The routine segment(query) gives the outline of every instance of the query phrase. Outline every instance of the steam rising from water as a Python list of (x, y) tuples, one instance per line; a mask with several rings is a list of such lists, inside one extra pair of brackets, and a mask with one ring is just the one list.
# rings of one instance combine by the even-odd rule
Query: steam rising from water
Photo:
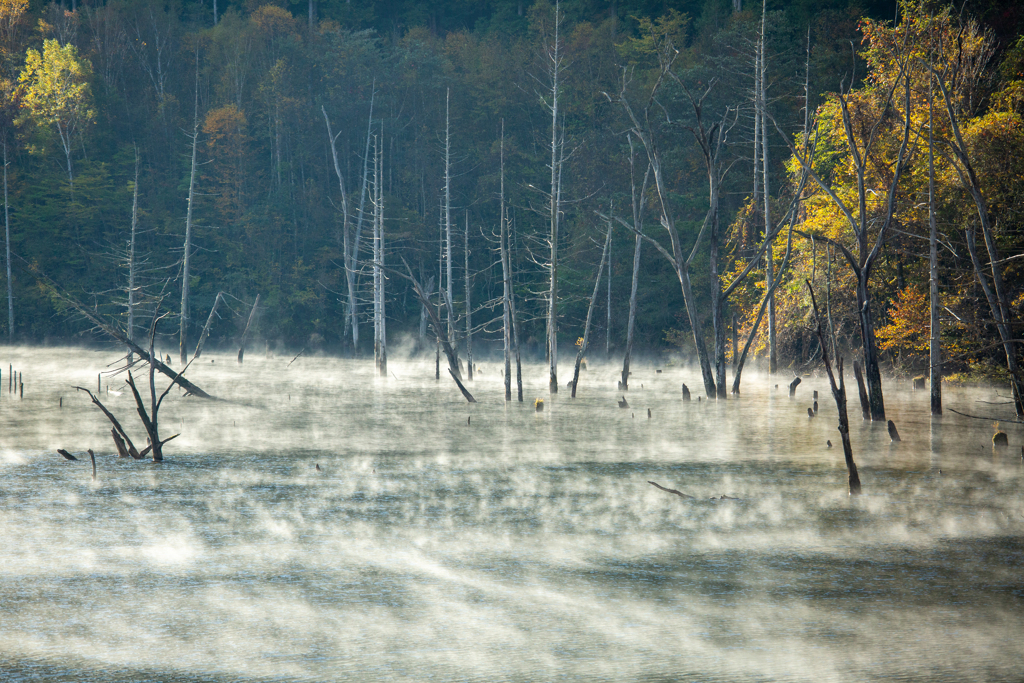
[[(371, 361), (247, 357), (244, 367), (228, 356), (205, 357), (188, 371), (190, 378), (222, 401), (169, 397), (161, 413), (162, 434), (183, 434), (168, 444), (163, 465), (112, 458), (109, 425), (73, 384), (92, 387), (115, 352), (9, 349), (0, 361), (24, 372), (25, 399), (0, 395), (0, 680), (120, 680), (693, 680), (712, 681), (1019, 680), (1024, 620), (1024, 513), (1019, 426), (1003, 423), (1012, 447), (993, 452), (991, 423), (953, 415), (930, 420), (926, 394), (887, 385), (887, 409), (904, 440), (891, 445), (883, 425), (853, 424), (853, 442), (866, 496), (848, 498), (839, 443), (827, 380), (807, 378), (790, 401), (783, 378), (746, 377), (742, 399), (682, 403), (678, 385), (701, 386), (694, 369), (637, 364), (625, 411), (615, 405), (615, 367), (593, 367), (583, 374), (577, 399), (547, 395), (545, 369), (529, 367), (527, 397), (545, 397), (546, 410), (504, 401), (498, 363), (486, 363), (470, 388), (481, 403), (468, 405), (449, 380), (433, 381), (433, 364), (391, 361), (392, 378), (373, 378)], [(945, 389), (947, 404), (973, 413), (992, 412), (993, 391)], [(144, 444), (129, 393), (107, 394), (100, 397)], [(55, 448), (98, 451), (99, 481), (92, 483), (88, 462), (64, 462)], [(687, 501), (650, 487), (648, 479), (697, 497)], [(818, 418), (805, 414), (815, 388), (820, 393)], [(121, 377), (102, 380), (120, 392)]]

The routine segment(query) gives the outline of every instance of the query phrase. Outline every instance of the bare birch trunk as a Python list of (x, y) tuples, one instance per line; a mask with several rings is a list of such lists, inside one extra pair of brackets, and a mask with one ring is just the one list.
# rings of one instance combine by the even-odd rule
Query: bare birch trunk
[(9, 207), (8, 184), (8, 152), (7, 139), (5, 130), (2, 143), (3, 149), (4, 196), (5, 239), (6, 259), (6, 275), (8, 310), (8, 337), (9, 343), (13, 343), (14, 320), (13, 307), (13, 292), (11, 267)]
[(465, 286), (466, 332), (467, 374), (467, 380), (472, 381), (474, 377), (472, 341), (471, 303), (470, 299), (471, 293), (471, 276), (469, 268), (469, 229), (468, 210), (465, 214), (464, 270)]
[[(137, 224), (139, 161), (138, 150), (135, 146), (135, 178), (133, 190), (133, 200), (131, 230), (128, 251), (128, 265), (129, 269), (128, 286), (127, 321), (127, 338), (134, 340), (134, 326), (135, 298), (136, 290), (135, 286), (136, 270), (135, 252)], [(128, 366), (133, 363), (133, 353), (129, 350), (128, 359)], [(6, 198), (6, 186), (5, 188), (5, 200)]]
[(183, 365), (188, 361), (187, 342), (187, 331), (189, 320), (190, 267), (194, 198), (196, 174), (198, 133), (199, 126), (198, 111), (198, 53), (197, 51), (195, 100), (194, 107), (194, 124), (193, 128), (190, 181), (187, 208), (185, 237), (182, 270), (182, 291), (180, 311), (180, 330), (179, 343), (180, 361)]
[(612, 232), (612, 224), (609, 219), (607, 234), (602, 253), (602, 258), (598, 268), (593, 291), (589, 304), (582, 343), (576, 357), (573, 377), (571, 385), (571, 396), (575, 399), (581, 362), (588, 348), (592, 317), (599, 290), (602, 273), (610, 247)]
[(554, 23), (554, 41), (548, 52), (552, 99), (550, 107), (552, 115), (551, 133), (550, 240), (549, 291), (547, 333), (547, 339), (549, 363), (549, 392), (553, 394), (558, 392), (557, 368), (557, 268), (560, 209), (560, 171), (561, 165), (558, 129), (558, 111), (559, 77), (563, 68), (559, 34), (561, 17), (560, 5), (556, 0)]
[(511, 365), (512, 339), (511, 290), (509, 253), (508, 246), (508, 231), (505, 198), (504, 155), (504, 120), (502, 120), (502, 130), (500, 146), (500, 169), (499, 250), (502, 267), (503, 287), (503, 348), (505, 400), (511, 402)]

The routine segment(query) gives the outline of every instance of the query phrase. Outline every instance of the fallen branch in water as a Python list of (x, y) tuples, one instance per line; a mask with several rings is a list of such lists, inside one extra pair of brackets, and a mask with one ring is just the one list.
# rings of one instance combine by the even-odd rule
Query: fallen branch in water
[(677, 490), (667, 488), (662, 486), (657, 483), (652, 481), (648, 481), (648, 483), (661, 490), (669, 493), (677, 495), (685, 499), (694, 499), (694, 497), (683, 493)]
[(993, 421), (1006, 422), (1020, 424), (1024, 424), (1024, 421), (1012, 418), (1008, 418), (972, 415), (950, 408), (946, 409), (960, 415), (974, 419), (979, 419)]

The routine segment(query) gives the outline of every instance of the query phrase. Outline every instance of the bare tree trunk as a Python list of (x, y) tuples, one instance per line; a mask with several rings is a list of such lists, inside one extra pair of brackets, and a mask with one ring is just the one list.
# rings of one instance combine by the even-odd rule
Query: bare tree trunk
[[(129, 339), (134, 339), (134, 321), (136, 288), (135, 284), (136, 278), (136, 266), (135, 253), (137, 224), (139, 161), (138, 148), (134, 146), (135, 156), (135, 178), (133, 190), (133, 200), (131, 230), (128, 251), (128, 264), (129, 272), (128, 283), (127, 324), (127, 335)], [(129, 350), (128, 361), (129, 367), (133, 361), (133, 354)]]
[(472, 381), (474, 377), (472, 341), (471, 303), (470, 299), (471, 293), (471, 276), (469, 268), (469, 229), (468, 210), (465, 214), (464, 272), (465, 280), (466, 336), (467, 370), (467, 380)]
[(610, 336), (612, 315), (611, 302), (612, 277), (611, 273), (612, 267), (612, 257), (610, 253), (607, 262), (607, 286), (606, 309), (606, 348), (605, 353), (606, 359), (610, 354)]
[[(386, 378), (388, 374), (387, 363), (386, 308), (385, 285), (387, 277), (384, 269), (385, 263), (385, 242), (383, 189), (384, 167), (384, 154), (381, 153), (379, 162), (379, 175), (381, 182), (377, 190), (378, 220), (378, 259), (380, 270), (378, 278), (379, 316), (379, 340), (380, 356), (379, 375)], [(381, 142), (383, 145), (383, 123), (381, 129)]]
[(573, 378), (571, 385), (571, 396), (575, 398), (578, 381), (581, 362), (589, 346), (589, 337), (593, 310), (595, 306), (599, 289), (602, 273), (610, 247), (612, 232), (612, 224), (609, 219), (606, 240), (603, 248), (601, 261), (598, 268), (593, 291), (589, 304), (582, 343), (576, 357)]
[(557, 369), (557, 252), (559, 235), (561, 151), (559, 147), (558, 113), (559, 77), (564, 67), (559, 35), (561, 18), (560, 5), (556, 0), (554, 22), (554, 41), (548, 50), (549, 70), (552, 100), (549, 108), (552, 114), (551, 135), (551, 152), (550, 215), (550, 239), (549, 291), (547, 333), (547, 339), (549, 362), (549, 392), (553, 394), (558, 392)]
[(643, 227), (643, 214), (646, 202), (646, 194), (651, 167), (649, 163), (639, 194), (638, 194), (635, 181), (635, 156), (634, 145), (631, 134), (626, 134), (630, 147), (631, 193), (631, 202), (633, 226), (635, 237), (630, 296), (627, 326), (626, 345), (619, 388), (623, 391), (628, 391), (628, 379), (630, 372), (630, 363), (634, 339), (637, 305), (637, 298)]
[(930, 311), (929, 368), (931, 415), (942, 415), (941, 383), (942, 379), (941, 346), (940, 336), (941, 332), (939, 313), (940, 305), (938, 282), (937, 228), (935, 206), (935, 181), (934, 158), (933, 118), (934, 108), (933, 79), (929, 73), (929, 122), (928, 155), (929, 190), (929, 289)]
[[(764, 226), (766, 236), (772, 234), (772, 225), (770, 203), (768, 129), (767, 122), (766, 77), (767, 73), (766, 60), (766, 0), (763, 0), (759, 47), (758, 67), (759, 71), (757, 100), (759, 105), (759, 115), (762, 121), (761, 153), (763, 192)], [(776, 325), (775, 304), (773, 281), (776, 276), (774, 269), (774, 252), (770, 239), (766, 253), (766, 285), (772, 293), (769, 298), (768, 310), (769, 375), (774, 375), (777, 371)]]
[(380, 169), (380, 149), (381, 141), (379, 137), (375, 135), (373, 144), (374, 156), (374, 175), (372, 192), (373, 222), (373, 248), (372, 252), (373, 264), (373, 310), (374, 332), (373, 344), (375, 369), (379, 376), (381, 369), (381, 299), (380, 295), (381, 279), (380, 256), (380, 206), (379, 202), (381, 178)]
[(190, 260), (192, 247), (192, 236), (193, 214), (197, 160), (198, 131), (199, 127), (198, 110), (198, 50), (196, 56), (196, 79), (194, 111), (194, 124), (193, 128), (190, 181), (187, 208), (185, 236), (182, 269), (182, 291), (180, 313), (180, 327), (179, 344), (180, 360), (183, 365), (188, 361), (187, 344), (187, 331), (189, 320)]
[(8, 343), (13, 343), (14, 320), (13, 307), (13, 292), (11, 266), (10, 233), (8, 188), (8, 152), (6, 131), (4, 131), (2, 140), (3, 150), (4, 195), (5, 238), (6, 260), (6, 275), (8, 310)]
[(355, 289), (355, 274), (360, 250), (365, 204), (369, 179), (369, 168), (370, 148), (373, 124), (373, 110), (375, 99), (375, 79), (371, 91), (371, 98), (367, 132), (363, 158), (364, 162), (356, 231), (350, 254), (346, 254), (346, 277), (349, 297), (348, 312), (352, 334), (353, 354), (358, 356), (359, 330)]
[(237, 356), (237, 360), (240, 365), (243, 361), (246, 342), (248, 333), (255, 316), (256, 311), (260, 300), (261, 295), (257, 294), (256, 300), (255, 300), (249, 315), (246, 326), (241, 337), (240, 344), (240, 348)]
[(512, 341), (511, 288), (507, 222), (505, 198), (504, 155), (504, 119), (502, 119), (502, 130), (500, 146), (500, 169), (499, 250), (502, 267), (503, 287), (503, 346), (505, 401), (511, 401), (511, 365)]
[[(450, 87), (446, 93), (445, 149), (444, 221), (445, 225), (445, 258), (447, 279), (445, 288), (448, 302), (453, 302), (453, 264), (452, 241), (452, 229), (450, 209), (450, 188), (451, 184), (450, 161), (450, 124), (449, 109)], [(457, 351), (457, 347), (454, 312), (449, 304), (447, 311), (447, 331), (449, 339)]]
[(196, 349), (193, 355), (193, 359), (198, 359), (201, 355), (204, 344), (208, 337), (211, 326), (216, 313), (217, 308), (223, 299), (223, 292), (219, 292), (216, 296), (207, 321), (200, 336)]
[(807, 281), (815, 314), (817, 335), (822, 352), (822, 358), (828, 374), (833, 395), (837, 406), (839, 419), (839, 429), (843, 445), (845, 461), (848, 469), (848, 486), (850, 495), (859, 495), (861, 491), (861, 485), (856, 465), (853, 458), (852, 449), (849, 433), (849, 423), (843, 373), (843, 362), (841, 358), (837, 358), (837, 372), (839, 376), (839, 382), (837, 386), (827, 351), (828, 347), (822, 328), (821, 321), (811, 284)]

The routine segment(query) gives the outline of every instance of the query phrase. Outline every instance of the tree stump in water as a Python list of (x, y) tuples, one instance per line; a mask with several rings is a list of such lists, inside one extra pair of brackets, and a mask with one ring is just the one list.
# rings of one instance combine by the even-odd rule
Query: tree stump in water
[(682, 384), (682, 400), (687, 401), (691, 400), (690, 392), (686, 384)]
[(924, 390), (926, 382), (926, 377), (922, 375), (913, 378), (913, 388), (915, 391), (920, 390)]
[(625, 409), (629, 408), (629, 405), (624, 396), (623, 396), (621, 400), (618, 401), (618, 406), (621, 408)]
[(815, 417), (815, 414), (812, 408), (808, 408), (807, 411), (808, 417), (811, 418)]
[(894, 423), (892, 420), (888, 420), (887, 429), (888, 427), (888, 433), (891, 439), (891, 442), (900, 442), (901, 440), (900, 436)]
[(813, 404), (813, 410), (814, 414), (817, 414), (818, 412), (818, 403), (816, 399)]
[(789, 384), (789, 396), (794, 397), (797, 386), (801, 383), (802, 379), (798, 376)]
[(993, 446), (998, 447), (1008, 447), (1008, 437), (1006, 433), (999, 431), (994, 434), (992, 438)]
[(544, 400), (539, 398), (535, 400), (535, 408), (536, 412), (542, 412), (544, 408)]

